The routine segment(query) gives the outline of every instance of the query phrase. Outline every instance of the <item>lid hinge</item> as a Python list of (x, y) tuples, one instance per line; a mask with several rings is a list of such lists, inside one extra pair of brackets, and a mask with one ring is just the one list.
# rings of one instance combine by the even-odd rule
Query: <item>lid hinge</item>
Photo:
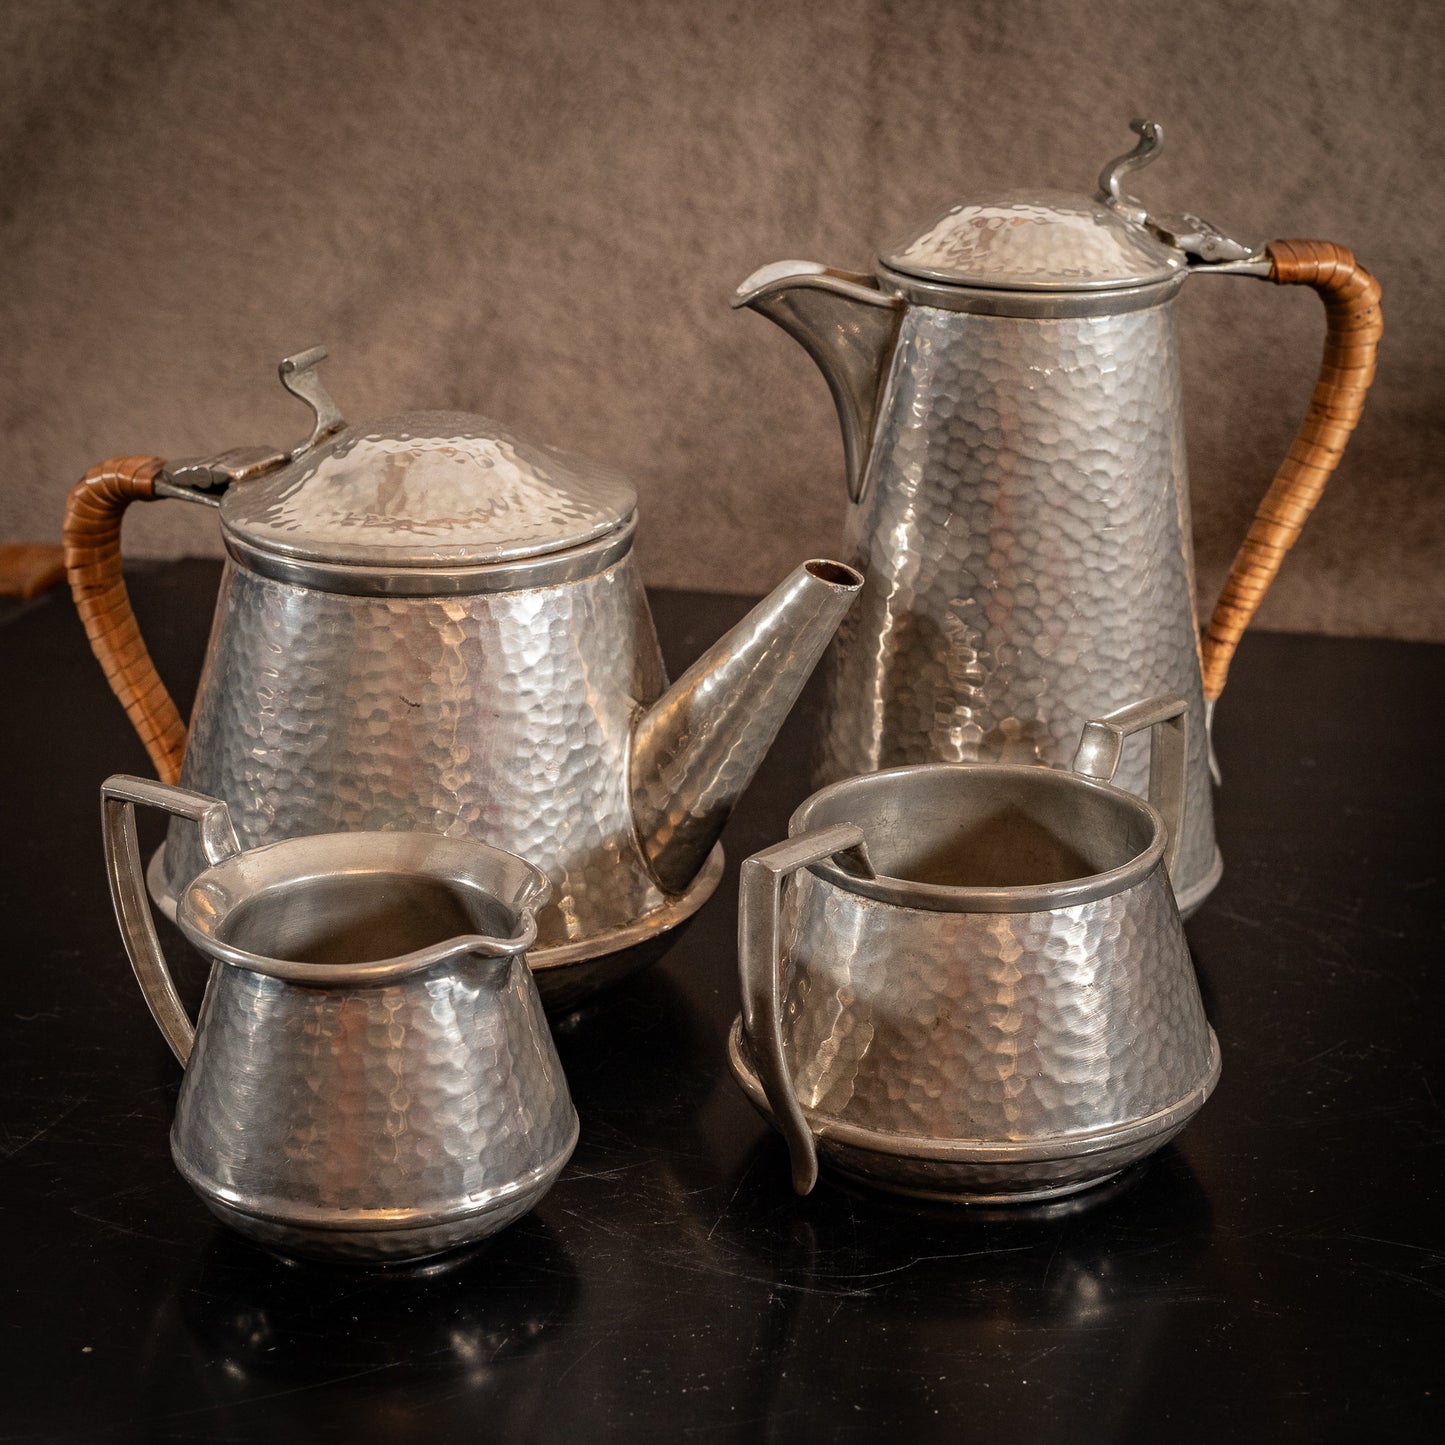
[(319, 363), (329, 355), (325, 347), (317, 346), (282, 360), (277, 367), (282, 385), (311, 409), (314, 424), (308, 437), (286, 450), (262, 446), (235, 448), (209, 456), (168, 462), (156, 482), (156, 494), (218, 506), (221, 494), (232, 484), (250, 481), (270, 473), (296, 459), (345, 428), (346, 422), (318, 376)]
[(1164, 142), (1163, 126), (1156, 122), (1139, 119), (1131, 121), (1131, 129), (1141, 138), (1131, 151), (1108, 162), (1099, 178), (1099, 199), (1124, 218), (1147, 228), (1157, 239), (1182, 252), (1197, 264), (1193, 269), (1202, 271), (1225, 265), (1234, 273), (1253, 274), (1254, 266), (1268, 266), (1262, 247), (1253, 247), (1227, 236), (1209, 223), (1190, 213), (1173, 216), (1152, 214), (1138, 199), (1123, 191), (1122, 177), (1151, 163), (1161, 153)]

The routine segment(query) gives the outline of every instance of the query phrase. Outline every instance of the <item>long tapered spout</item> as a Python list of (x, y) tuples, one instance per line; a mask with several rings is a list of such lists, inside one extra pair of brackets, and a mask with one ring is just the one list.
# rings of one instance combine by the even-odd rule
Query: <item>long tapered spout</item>
[(696, 662), (639, 720), (634, 733), (630, 776), (635, 827), (655, 876), (668, 892), (682, 893), (696, 876), (837, 627), (864, 583), (861, 574), (837, 561), (812, 560), (802, 565)]
[(813, 262), (785, 261), (763, 267), (740, 284), (730, 303), (735, 307), (746, 306), (762, 313), (799, 341), (823, 372), (835, 402), (842, 432), (849, 498), (860, 502), (865, 485), (869, 447), (905, 301), (880, 289), (869, 275), (833, 270)]

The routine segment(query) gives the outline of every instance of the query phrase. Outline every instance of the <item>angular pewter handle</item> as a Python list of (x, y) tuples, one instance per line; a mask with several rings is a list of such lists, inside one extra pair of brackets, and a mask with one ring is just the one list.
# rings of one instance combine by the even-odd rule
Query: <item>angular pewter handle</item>
[(132, 502), (171, 498), (219, 506), (219, 493), (231, 484), (247, 481), (295, 458), (345, 425), (315, 372), (326, 351), (317, 347), (281, 361), (278, 370), (284, 387), (312, 408), (313, 425), (310, 437), (286, 451), (266, 447), (237, 449), (214, 457), (171, 463), (156, 457), (117, 456), (95, 466), (73, 487), (67, 499), (62, 531), (64, 562), (73, 599), (94, 653), (163, 782), (178, 783), (188, 730), (156, 669), (143, 640), (129, 600), (121, 569), (121, 527), (126, 511)]
[(1166, 831), (1165, 865), (1172, 879), (1176, 867), (1186, 816), (1187, 765), (1189, 746), (1189, 724), (1186, 699), (1178, 695), (1164, 695), (1123, 707), (1085, 724), (1071, 767), (1076, 774), (1107, 783), (1112, 780), (1121, 759), (1124, 739), (1146, 728), (1151, 728), (1148, 801), (1162, 816)]
[(196, 1031), (177, 993), (156, 932), (145, 887), (135, 820), (135, 805), (147, 804), (198, 823), (202, 848), (208, 862), (214, 865), (241, 852), (226, 803), (189, 790), (129, 775), (113, 775), (102, 786), (104, 846), (112, 900), (128, 956), (153, 1018), (182, 1066), (187, 1063)]
[(795, 1191), (802, 1196), (810, 1193), (817, 1181), (818, 1165), (813, 1135), (794, 1092), (785, 1057), (781, 1023), (781, 950), (780, 923), (782, 887), (790, 873), (839, 854), (852, 852), (863, 871), (872, 876), (863, 832), (853, 824), (838, 824), (795, 835), (745, 860), (741, 869), (739, 915), (739, 967), (745, 1032), (774, 1118), (788, 1145)]

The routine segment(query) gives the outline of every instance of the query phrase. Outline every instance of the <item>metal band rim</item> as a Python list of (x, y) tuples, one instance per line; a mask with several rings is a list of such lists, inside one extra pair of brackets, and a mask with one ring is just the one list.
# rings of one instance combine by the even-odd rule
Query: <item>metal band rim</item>
[[(1035, 1141), (955, 1140), (890, 1133), (841, 1120), (803, 1106), (803, 1112), (819, 1144), (834, 1143), (871, 1153), (913, 1159), (969, 1164), (1028, 1163), (1053, 1162), (1110, 1151), (1164, 1133), (1186, 1122), (1201, 1108), (1215, 1088), (1221, 1073), (1221, 1055), (1215, 1031), (1207, 1025), (1209, 1060), (1202, 1080), (1176, 1101), (1142, 1118), (1070, 1135), (1059, 1135)], [(751, 1101), (771, 1119), (772, 1111), (750, 1059), (740, 1014), (729, 1033), (728, 1050), (730, 1067)]]
[(1159, 281), (1095, 291), (989, 289), (954, 283), (932, 282), (894, 270), (880, 263), (876, 273), (883, 291), (924, 307), (1004, 318), (1059, 319), (1107, 316), (1151, 309), (1171, 301), (1191, 272), (1186, 271)]
[(635, 512), (616, 529), (588, 543), (545, 555), (469, 566), (397, 566), (323, 562), (273, 553), (235, 535), (222, 524), (222, 538), (229, 556), (244, 570), (291, 585), (343, 595), (409, 597), (450, 596), (525, 590), (583, 580), (600, 573), (627, 554), (633, 545), (637, 522)]

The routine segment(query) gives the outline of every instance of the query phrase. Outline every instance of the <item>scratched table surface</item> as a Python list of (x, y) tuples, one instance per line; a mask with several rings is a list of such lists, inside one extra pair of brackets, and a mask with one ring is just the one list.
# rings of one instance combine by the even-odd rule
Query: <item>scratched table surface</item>
[[(737, 861), (783, 834), (788, 813), (805, 793), (816, 698), (806, 697), (727, 832), (728, 880), (660, 965), (556, 1027), (583, 1130), (573, 1162), (535, 1213), (474, 1251), (413, 1269), (373, 1270), (284, 1262), (216, 1225), (172, 1169), (166, 1143), (180, 1072), (144, 1009), (112, 921), (101, 859), (97, 786), (109, 771), (149, 771), (61, 593), (0, 613), (0, 675), (5, 678), (4, 1004), (0, 1012), (0, 1190), (3, 1230), (0, 1440), (445, 1442), (454, 1440), (991, 1441), (1445, 1439), (1441, 1059), (1445, 1023), (1439, 727), (1445, 712), (1445, 647), (1251, 635), (1217, 716), (1224, 882), (1187, 928), (1224, 1062), (1219, 1090), (1178, 1142), (1120, 1181), (1066, 1205), (1014, 1212), (912, 1204), (827, 1180), (804, 1202), (792, 1195), (782, 1145), (752, 1112), (725, 1070), (725, 1030), (738, 1008), (734, 946)], [(184, 710), (199, 671), (218, 569), (200, 561), (141, 570), (131, 584), (146, 635)], [(664, 648), (674, 672), (744, 611), (742, 599), (676, 592), (655, 598)]]

